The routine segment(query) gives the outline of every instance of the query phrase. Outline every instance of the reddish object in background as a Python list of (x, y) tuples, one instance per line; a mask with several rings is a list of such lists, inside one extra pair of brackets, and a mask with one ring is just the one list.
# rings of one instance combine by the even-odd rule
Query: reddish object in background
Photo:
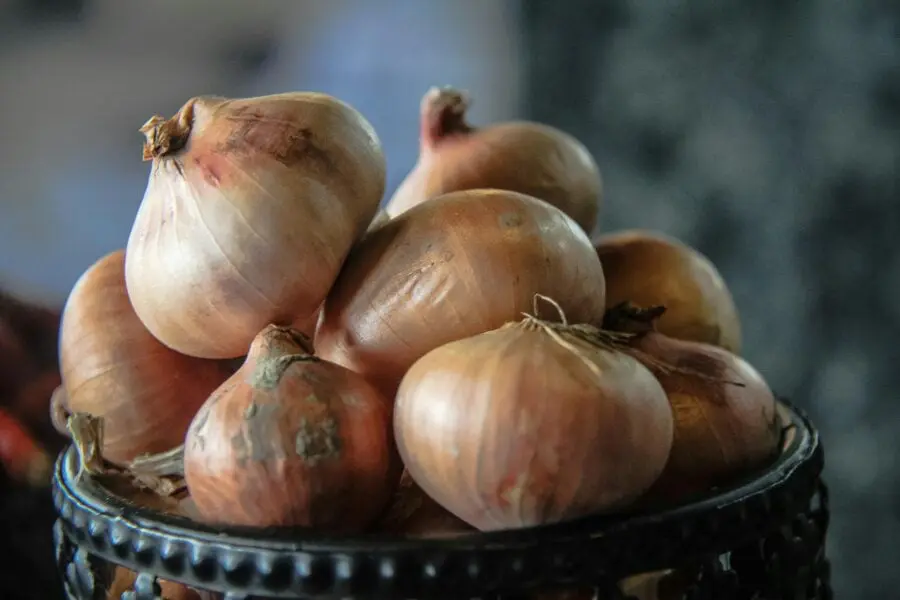
[(16, 484), (23, 484), (37, 486), (48, 485), (50, 478), (52, 460), (50, 456), (34, 439), (17, 418), (8, 411), (0, 408), (0, 462), (7, 473)]
[[(44, 452), (54, 453), (62, 448), (64, 440), (53, 428), (49, 416), (50, 396), (60, 381), (58, 363), (57, 342), (60, 319), (60, 311), (24, 302), (0, 290), (0, 410), (4, 411), (4, 423), (13, 422), (9, 431), (15, 429), (18, 433), (0, 434), (18, 440), (23, 435)], [(4, 452), (16, 452), (18, 441), (7, 443), (5, 439), (0, 439), (3, 450), (4, 468), (16, 468), (5, 462), (7, 456)], [(18, 479), (16, 472), (8, 472), (14, 481)]]

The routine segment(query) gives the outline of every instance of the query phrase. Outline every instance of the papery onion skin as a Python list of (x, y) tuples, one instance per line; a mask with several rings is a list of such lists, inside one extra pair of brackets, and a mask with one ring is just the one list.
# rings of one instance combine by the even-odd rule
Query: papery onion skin
[(662, 388), (650, 372), (635, 359), (562, 334), (564, 342), (545, 331), (517, 324), (442, 346), (416, 362), (404, 378), (396, 397), (394, 427), (398, 448), (410, 474), (426, 493), (455, 515), (481, 530), (507, 529), (552, 523), (619, 508), (642, 495), (663, 471), (672, 441), (672, 414)]
[(659, 332), (674, 338), (717, 345), (737, 354), (741, 348), (741, 327), (738, 312), (731, 294), (723, 278), (714, 265), (701, 253), (679, 241), (657, 232), (641, 230), (626, 230), (599, 237), (595, 243), (606, 277), (606, 303), (609, 308), (624, 302), (632, 302), (641, 306), (665, 306), (666, 310), (656, 325)]
[(417, 163), (385, 207), (392, 218), (416, 205), (442, 194), (469, 189), (494, 188), (515, 191), (536, 197), (558, 207), (589, 233), (595, 226), (601, 203), (602, 185), (599, 169), (589, 151), (574, 137), (555, 128), (533, 122), (508, 122), (475, 129), (465, 121), (469, 100), (466, 94), (452, 88), (433, 88), (426, 93), (421, 102), (420, 155)]
[[(419, 358), (440, 345), (494, 329), (532, 309), (535, 294), (553, 295), (570, 319), (585, 322), (597, 321), (604, 310), (604, 280), (602, 268), (589, 239), (572, 220), (559, 210), (533, 197), (502, 190), (472, 190), (444, 195), (411, 209), (366, 235), (352, 251), (324, 306), (324, 315), (315, 339), (319, 355), (364, 375), (388, 395), (393, 395), (406, 370)], [(547, 318), (555, 318), (555, 311), (550, 311)]]
[(196, 508), (204, 520), (215, 523), (246, 526), (306, 526), (329, 531), (362, 531), (383, 512), (401, 472), (391, 434), (392, 404), (355, 373), (314, 357), (308, 339), (288, 328), (269, 326), (255, 339), (245, 364), (209, 398), (191, 425), (185, 444), (185, 479)]
[(64, 308), (59, 341), (60, 367), (68, 411), (87, 413), (104, 420), (103, 457), (122, 466), (139, 455), (163, 452), (181, 444), (192, 418), (211, 392), (233, 372), (228, 363), (194, 358), (180, 354), (164, 346), (147, 331), (130, 304), (125, 285), (124, 253), (120, 249), (100, 259), (85, 272), (74, 286)]
[(144, 155), (154, 159), (149, 181), (128, 241), (126, 271), (128, 288), (138, 316), (159, 340), (182, 353), (205, 358), (232, 358), (245, 355), (254, 336), (270, 322), (307, 328), (316, 324), (314, 314), (328, 292), (349, 249), (372, 221), (384, 192), (385, 162), (378, 138), (368, 122), (355, 109), (328, 95), (297, 92), (249, 99), (193, 98), (170, 121), (154, 117), (142, 130), (148, 138)]
[(648, 332), (632, 343), (646, 357), (643, 361), (654, 374), (666, 392), (674, 414), (675, 425), (673, 445), (666, 468), (649, 494), (650, 498), (673, 502), (732, 483), (737, 479), (767, 465), (777, 456), (781, 439), (781, 421), (777, 414), (775, 396), (759, 372), (743, 359), (723, 349), (711, 345), (674, 339), (655, 332)]
[(389, 221), (390, 217), (386, 211), (381, 208), (376, 214), (372, 221), (367, 229), (367, 232), (377, 228)]

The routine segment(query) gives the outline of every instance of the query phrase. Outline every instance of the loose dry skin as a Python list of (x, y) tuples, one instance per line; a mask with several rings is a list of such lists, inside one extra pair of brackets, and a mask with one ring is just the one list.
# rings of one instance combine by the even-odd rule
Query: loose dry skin
[(185, 354), (209, 358), (230, 358), (244, 355), (254, 336), (269, 323), (315, 327), (315, 313), (331, 286), (350, 247), (372, 221), (384, 192), (385, 164), (378, 139), (368, 122), (353, 108), (325, 94), (291, 93), (247, 99), (196, 98), (187, 102), (173, 119), (154, 118), (145, 127), (145, 157), (154, 158), (149, 181), (127, 245), (127, 282), (135, 310), (150, 331), (165, 344)]
[[(604, 308), (604, 280), (602, 268), (588, 237), (559, 210), (529, 196), (497, 190), (475, 190), (446, 195), (415, 207), (366, 235), (351, 253), (323, 308), (324, 316), (316, 337), (317, 354), (362, 374), (392, 397), (404, 373), (418, 359), (437, 346), (497, 328), (531, 310), (535, 293), (553, 295), (573, 322), (599, 322)], [(551, 309), (546, 318), (557, 319), (556, 312)]]
[(654, 232), (632, 230), (601, 236), (596, 243), (597, 251), (603, 266), (606, 282), (606, 306), (613, 307), (624, 302), (632, 302), (640, 306), (663, 306), (667, 309), (656, 325), (659, 332), (675, 338), (718, 345), (738, 354), (741, 350), (741, 330), (739, 318), (733, 299), (723, 279), (712, 263), (703, 255), (678, 241)]
[(577, 139), (555, 128), (531, 122), (510, 122), (475, 129), (466, 122), (469, 100), (466, 94), (451, 88), (433, 88), (422, 98), (420, 120), (420, 155), (417, 164), (398, 189), (386, 207), (387, 212), (394, 217), (421, 203), (446, 193), (465, 190), (491, 188), (514, 191), (538, 198), (560, 209), (569, 216), (586, 232), (590, 233), (595, 226), (601, 201), (602, 185), (599, 170), (590, 153)]
[[(153, 337), (135, 314), (126, 292), (124, 252), (120, 250), (107, 255), (88, 269), (75, 285), (65, 306), (60, 333), (60, 358), (65, 397), (56, 403), (67, 413), (86, 413), (103, 418), (105, 431), (103, 453), (106, 459), (121, 465), (142, 454), (163, 452), (181, 444), (193, 416), (212, 391), (234, 371), (228, 363), (191, 358), (170, 350)], [(57, 413), (56, 420), (58, 427), (61, 421)]]
[(196, 508), (206, 521), (225, 524), (255, 526), (309, 526), (329, 531), (359, 531), (371, 524), (386, 506), (400, 473), (391, 438), (391, 404), (356, 374), (312, 356), (309, 341), (293, 330), (270, 326), (256, 338), (244, 366), (219, 388), (197, 414), (185, 441), (185, 477)]
[(636, 360), (624, 354), (606, 350), (564, 331), (551, 330), (528, 321), (439, 347), (415, 363), (405, 377), (396, 398), (395, 434), (399, 450), (411, 475), (428, 494), (453, 513), (481, 530), (512, 528), (555, 522), (622, 507), (643, 494), (663, 471), (672, 441), (672, 414), (662, 388), (650, 372)]

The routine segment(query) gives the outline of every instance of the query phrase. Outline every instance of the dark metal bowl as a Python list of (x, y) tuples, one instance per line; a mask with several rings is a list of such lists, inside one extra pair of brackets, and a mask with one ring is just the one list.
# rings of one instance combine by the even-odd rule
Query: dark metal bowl
[(427, 539), (377, 536), (338, 537), (301, 530), (255, 531), (209, 527), (184, 518), (136, 506), (106, 490), (90, 477), (77, 475), (77, 456), (71, 448), (59, 456), (54, 479), (54, 501), (60, 516), (55, 528), (59, 564), (69, 597), (81, 600), (105, 598), (113, 565), (122, 565), (139, 573), (133, 591), (122, 598), (137, 600), (159, 598), (157, 577), (182, 582), (195, 588), (226, 593), (229, 599), (253, 597), (280, 598), (513, 598), (539, 591), (594, 587), (599, 598), (625, 598), (616, 583), (631, 575), (673, 569), (683, 582), (675, 598), (765, 599), (831, 598), (828, 563), (824, 551), (828, 518), (826, 489), (820, 478), (824, 458), (816, 430), (803, 414), (786, 404), (781, 407), (783, 419), (791, 425), (781, 458), (766, 470), (733, 487), (667, 511), (592, 517), (559, 524), (516, 530)]

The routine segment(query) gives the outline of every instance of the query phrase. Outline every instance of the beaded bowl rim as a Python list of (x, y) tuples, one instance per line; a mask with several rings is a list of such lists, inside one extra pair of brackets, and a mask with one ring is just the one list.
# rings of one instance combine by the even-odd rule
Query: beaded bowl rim
[(820, 449), (818, 433), (805, 415), (787, 402), (779, 401), (778, 408), (783, 420), (794, 426), (786, 437), (783, 450), (777, 460), (762, 471), (709, 495), (662, 511), (621, 512), (583, 517), (559, 523), (499, 531), (452, 534), (445, 537), (422, 537), (382, 534), (334, 535), (301, 528), (259, 528), (223, 527), (204, 524), (185, 517), (135, 505), (105, 489), (91, 477), (78, 475), (77, 454), (71, 446), (62, 452), (56, 462), (54, 474), (54, 500), (65, 521), (76, 510), (94, 519), (107, 520), (138, 535), (153, 531), (189, 542), (220, 545), (224, 542), (234, 546), (278, 552), (324, 552), (426, 549), (457, 551), (487, 548), (497, 545), (505, 547), (530, 546), (552, 540), (556, 543), (579, 542), (602, 537), (617, 530), (642, 529), (745, 502), (764, 491), (784, 485), (802, 465), (815, 456)]

